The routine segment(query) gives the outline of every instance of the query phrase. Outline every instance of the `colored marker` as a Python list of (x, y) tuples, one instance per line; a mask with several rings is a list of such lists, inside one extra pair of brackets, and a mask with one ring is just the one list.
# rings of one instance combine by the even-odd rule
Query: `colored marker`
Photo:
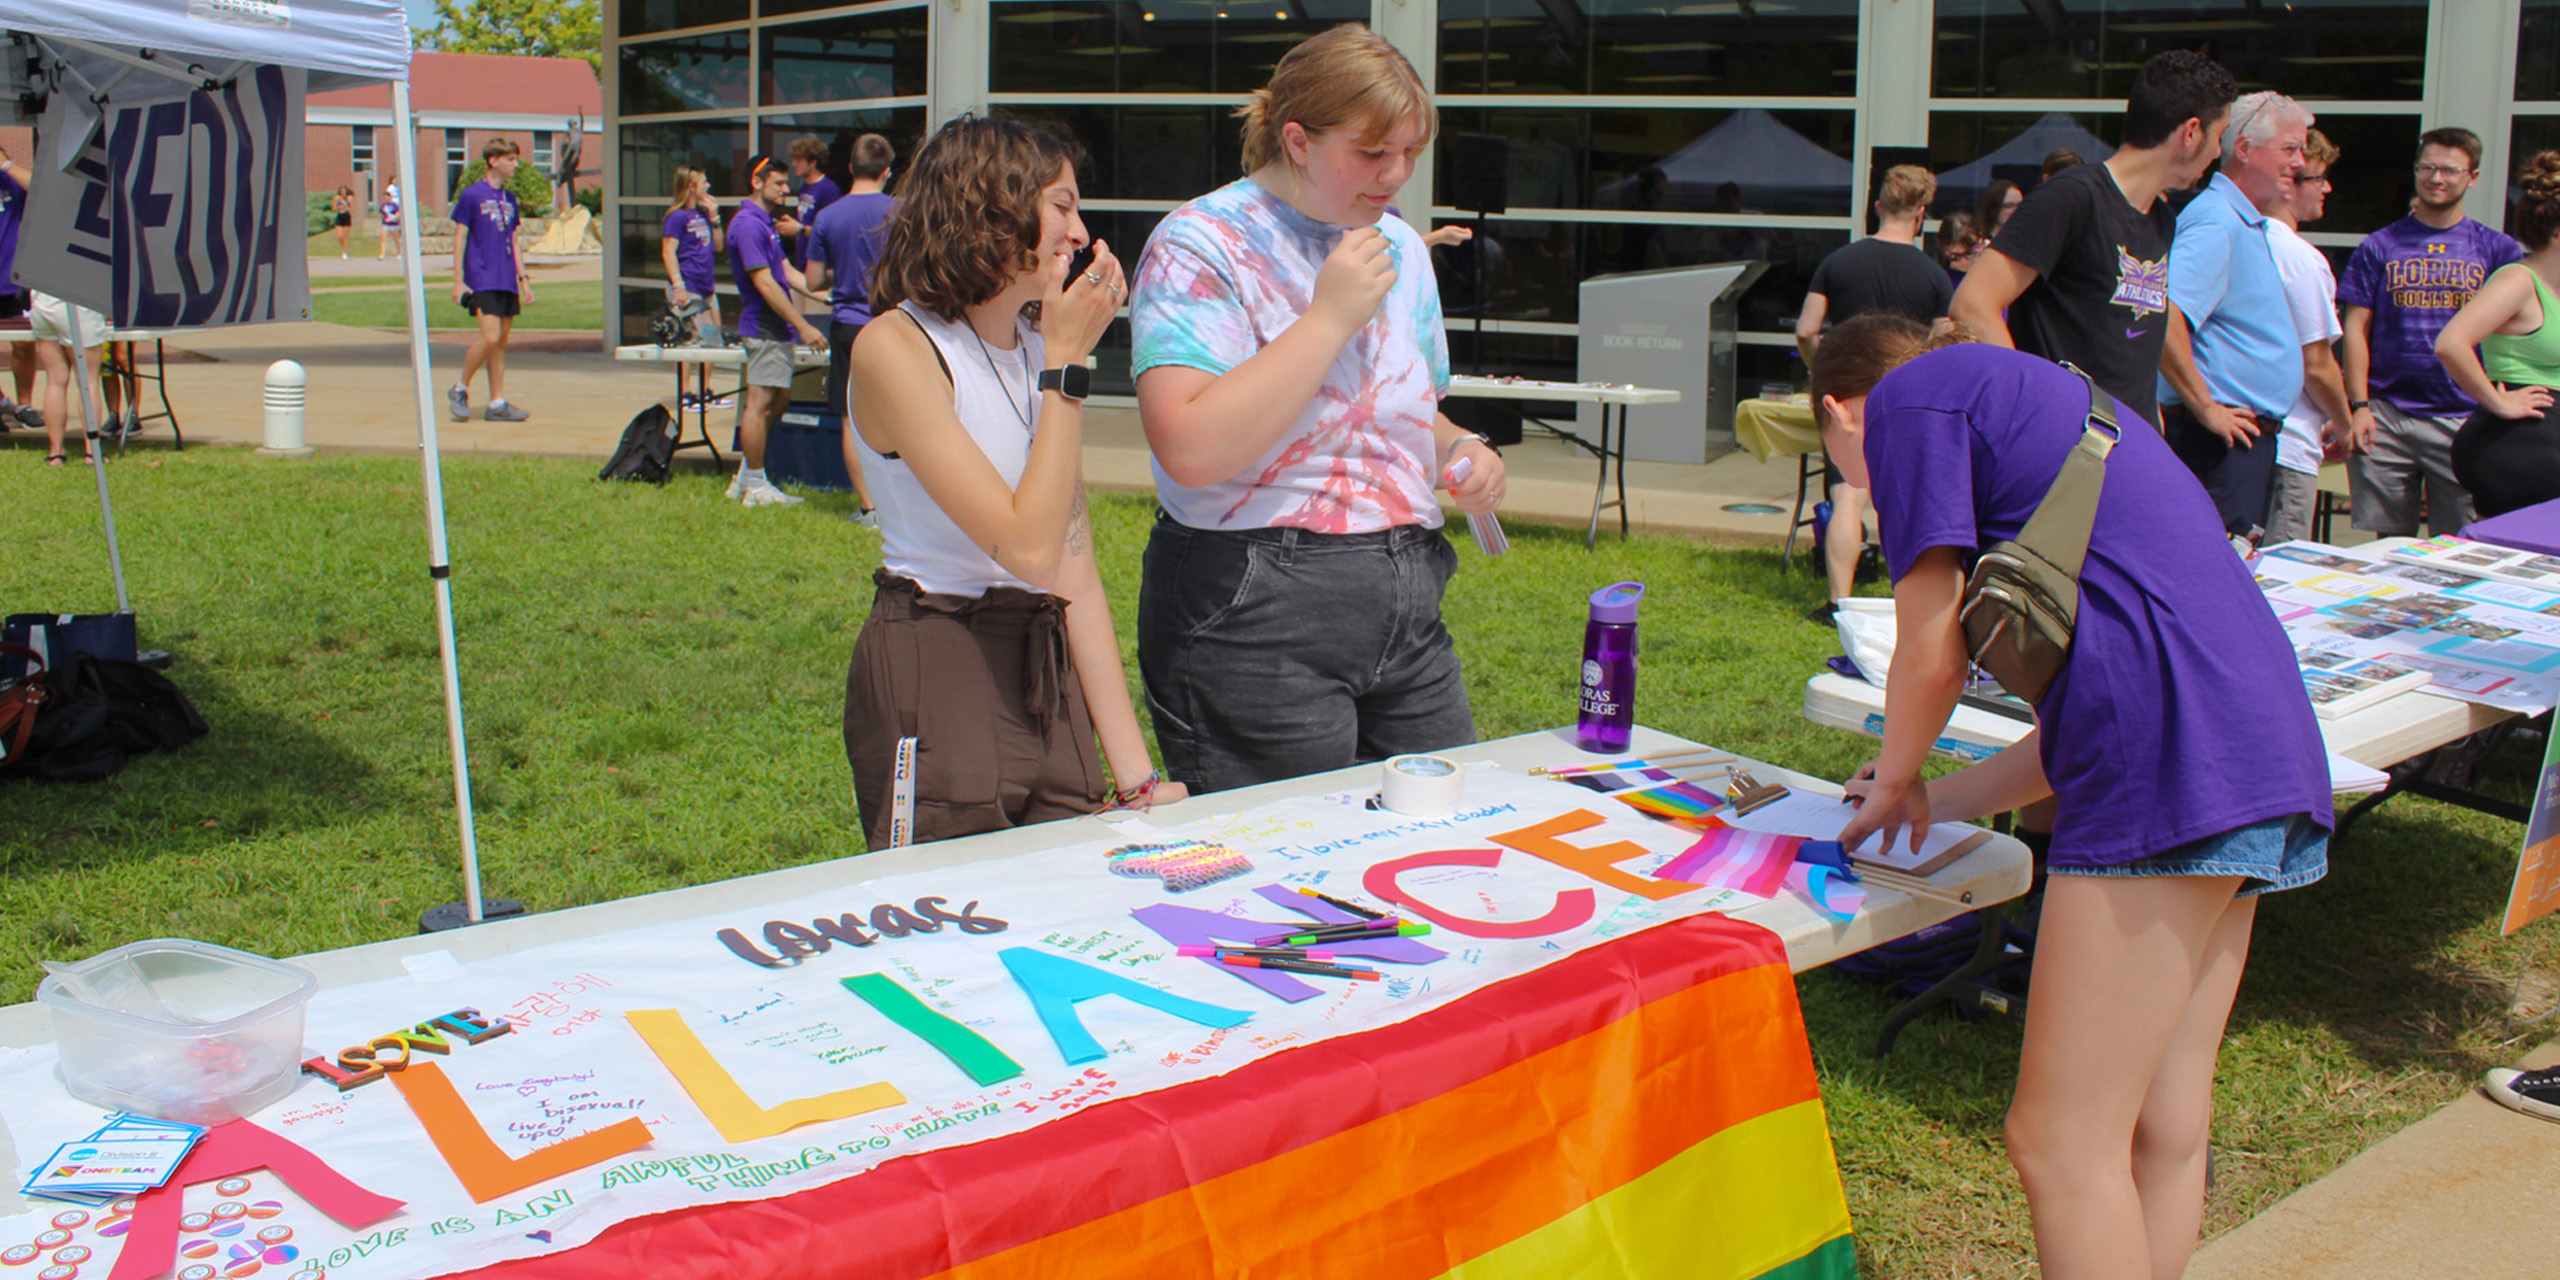
[(1323, 936), (1297, 935), (1284, 940), (1286, 945), (1295, 946), (1329, 945), (1336, 946), (1355, 941), (1403, 936), (1420, 936), (1430, 933), (1430, 925), (1398, 923), (1390, 927), (1382, 921), (1378, 927), (1361, 932), (1328, 934)]
[(1238, 954), (1259, 956), (1268, 958), (1328, 961), (1335, 959), (1334, 953), (1327, 951), (1285, 947), (1261, 948), (1184, 945), (1177, 947), (1177, 954), (1188, 957), (1212, 958), (1222, 955)]
[(1342, 910), (1369, 920), (1377, 920), (1383, 918), (1383, 913), (1371, 910), (1358, 904), (1328, 895), (1309, 888), (1300, 887), (1297, 891)]
[(1326, 939), (1348, 936), (1374, 936), (1373, 930), (1402, 923), (1393, 916), (1383, 916), (1379, 919), (1300, 927), (1283, 934), (1267, 936), (1255, 940), (1255, 946), (1309, 945), (1300, 940), (1311, 938)]
[(1240, 967), (1251, 967), (1322, 976), (1331, 976), (1373, 981), (1382, 980), (1381, 972), (1326, 964), (1306, 963), (1247, 955), (1224, 955), (1219, 958), (1222, 963)]

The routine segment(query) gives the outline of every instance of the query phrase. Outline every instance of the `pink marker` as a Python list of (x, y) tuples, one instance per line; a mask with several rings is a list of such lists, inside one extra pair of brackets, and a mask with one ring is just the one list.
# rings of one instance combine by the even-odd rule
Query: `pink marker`
[(1336, 958), (1332, 951), (1282, 947), (1236, 947), (1184, 945), (1177, 947), (1177, 954), (1187, 957), (1214, 958), (1223, 955), (1247, 955), (1273, 958), (1328, 962)]

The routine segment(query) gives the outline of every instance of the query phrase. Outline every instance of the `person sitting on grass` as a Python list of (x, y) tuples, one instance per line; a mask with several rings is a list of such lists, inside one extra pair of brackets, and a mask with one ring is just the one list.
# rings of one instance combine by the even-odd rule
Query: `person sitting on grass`
[[(1134, 808), (1180, 800), (1187, 790), (1156, 775), (1135, 715), (1080, 483), (1085, 359), (1112, 320), (1127, 286), (1109, 246), (1090, 241), (1078, 213), (1077, 148), (1070, 140), (1006, 118), (963, 117), (945, 125), (917, 150), (871, 277), (879, 318), (861, 328), (852, 358), (850, 431), (880, 504), (884, 563), (847, 672), (844, 737), (865, 831), (874, 849), (1094, 813), (1108, 800)], [(911, 826), (892, 796), (903, 741), (914, 749)], [(1070, 276), (1071, 259), (1091, 242), (1094, 256), (1087, 270)]]
[[(1839, 836), (1852, 849), (1876, 836), (1918, 847), (1931, 822), (1987, 816), (2052, 798), (2056, 814), (2017, 1087), (2006, 1125), (2008, 1154), (2024, 1185), (2043, 1274), (2062, 1280), (2177, 1277), (2198, 1239), (2217, 1055), (2247, 955), (2258, 894), (2304, 886), (2323, 876), (2332, 811), (2327, 753), (2289, 642), (2243, 562), (2231, 553), (2213, 503), (2155, 430), (2081, 374), (2034, 356), (1970, 341), (1934, 350), (1926, 328), (1903, 317), (1875, 312), (1832, 330), (1808, 372), (1825, 442), (1852, 482), (1871, 488), (1893, 585), (1897, 625), (1879, 757), (1846, 785), (1857, 810)], [(1924, 782), (1920, 773), (1967, 684), (1966, 566), (1976, 553), (2020, 534), (2091, 425), (2093, 401), (2115, 420), (2081, 570), (2076, 629), (2066, 665), (2035, 704), (2036, 727), (2015, 745), (1972, 767)]]
[(452, 419), (462, 422), (470, 417), (469, 384), (481, 369), (487, 370), (490, 399), (483, 416), (488, 421), (523, 421), (531, 415), (505, 398), (505, 359), (515, 318), (532, 299), (532, 287), (524, 269), (519, 235), (519, 204), (509, 188), (520, 161), (520, 146), (509, 138), (494, 138), (483, 147), (487, 176), (458, 195), (454, 207), (454, 302), (477, 318), (479, 334), (465, 354), (461, 380), (447, 391)]

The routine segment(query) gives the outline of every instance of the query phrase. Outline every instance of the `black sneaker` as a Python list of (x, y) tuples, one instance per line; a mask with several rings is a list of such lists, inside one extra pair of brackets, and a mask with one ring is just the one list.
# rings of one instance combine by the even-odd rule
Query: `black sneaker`
[(2490, 1069), (2486, 1074), (2485, 1090), (2496, 1101), (2520, 1112), (2548, 1120), (2560, 1121), (2560, 1066), (2529, 1072), (2511, 1068)]
[(1837, 602), (1827, 602), (1807, 612), (1805, 616), (1807, 621), (1826, 627), (1836, 626)]

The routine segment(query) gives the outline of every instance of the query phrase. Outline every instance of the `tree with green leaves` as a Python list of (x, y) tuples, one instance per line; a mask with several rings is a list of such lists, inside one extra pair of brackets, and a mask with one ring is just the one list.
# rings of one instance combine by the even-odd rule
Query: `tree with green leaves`
[(601, 74), (600, 0), (434, 0), (439, 25), (421, 36), (421, 48), (453, 53), (578, 58), (588, 61)]

